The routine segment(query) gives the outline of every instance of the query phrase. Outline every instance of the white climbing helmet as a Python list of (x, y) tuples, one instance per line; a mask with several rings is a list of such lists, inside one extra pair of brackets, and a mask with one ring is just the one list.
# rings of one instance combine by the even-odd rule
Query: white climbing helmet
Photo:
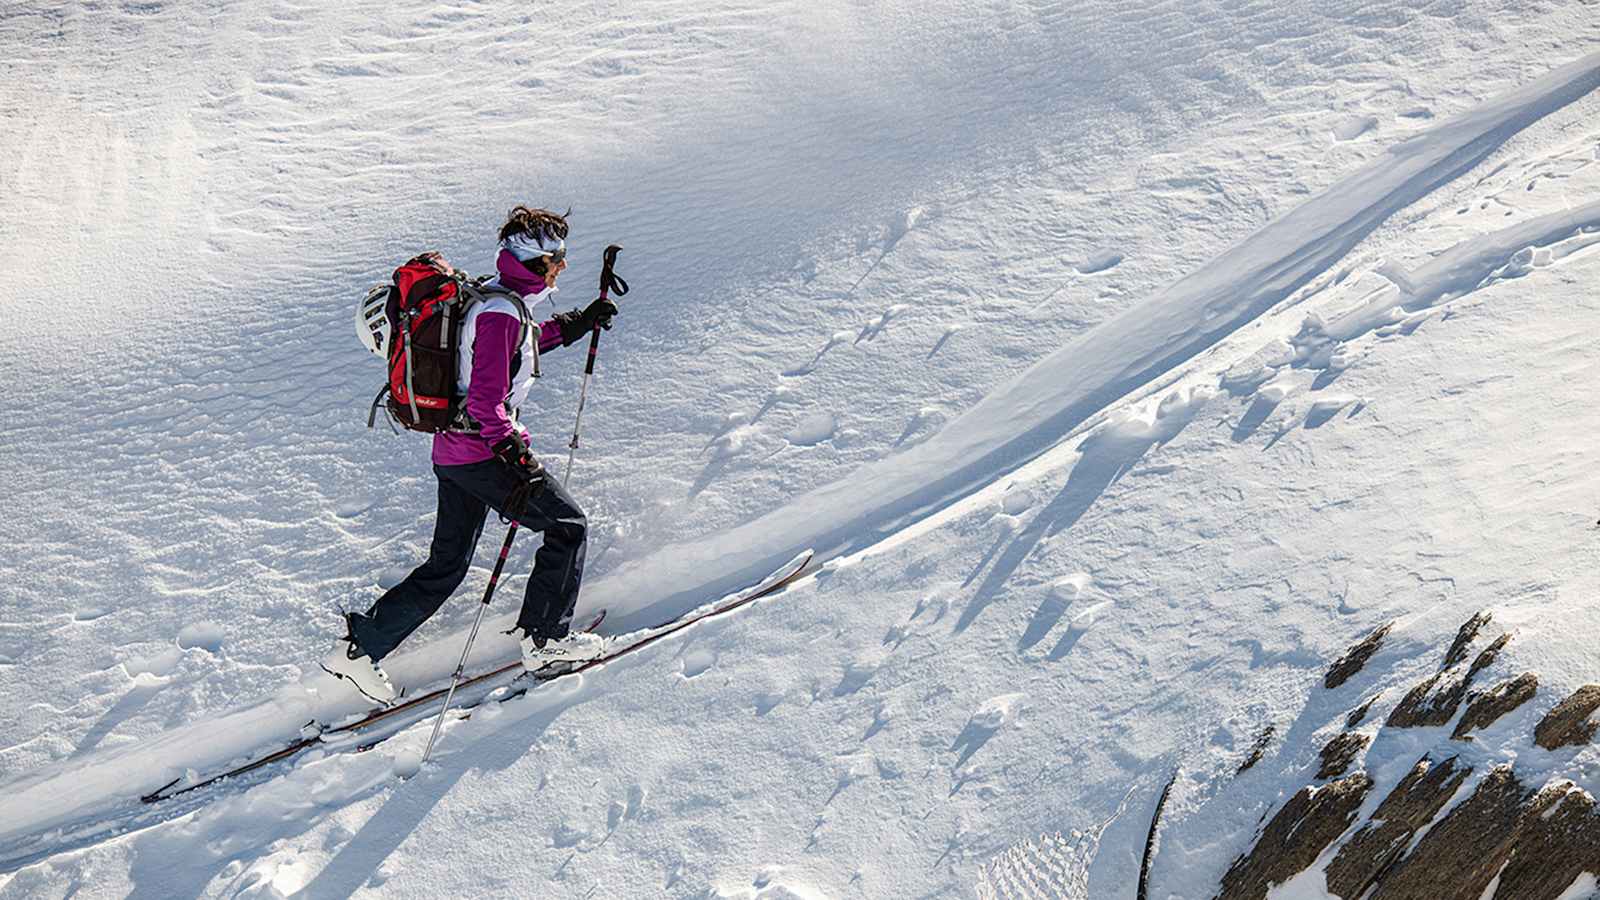
[(358, 337), (366, 348), (375, 355), (381, 358), (387, 358), (389, 333), (390, 327), (386, 310), (392, 286), (388, 283), (380, 283), (373, 286), (356, 306), (355, 326)]

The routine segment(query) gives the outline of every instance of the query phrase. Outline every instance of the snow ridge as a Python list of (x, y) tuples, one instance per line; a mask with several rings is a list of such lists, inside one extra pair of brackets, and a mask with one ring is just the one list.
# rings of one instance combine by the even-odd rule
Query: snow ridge
[[(928, 440), (859, 470), (780, 509), (706, 542), (671, 547), (628, 563), (590, 589), (585, 601), (608, 607), (624, 629), (735, 588), (812, 546), (822, 559), (867, 546), (912, 520), (952, 503), (997, 476), (1028, 462), (1129, 392), (1167, 374), (1265, 312), (1336, 263), (1385, 220), (1475, 166), (1518, 131), (1600, 87), (1600, 54), (1589, 54), (1501, 98), (1406, 141), (1267, 226), (1199, 270), (1072, 342), (998, 389)], [(662, 595), (661, 584), (675, 585), (675, 591)]]

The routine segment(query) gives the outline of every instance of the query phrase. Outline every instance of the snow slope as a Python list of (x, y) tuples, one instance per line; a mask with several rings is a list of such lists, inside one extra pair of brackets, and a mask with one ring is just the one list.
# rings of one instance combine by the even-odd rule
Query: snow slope
[[(814, 582), (634, 663), (497, 707), (449, 730), (438, 765), (402, 783), (388, 755), (329, 756), (195, 813), (8, 872), (0, 893), (150, 894), (549, 893), (577, 896), (893, 896), (974, 892), (989, 858), (1042, 832), (1102, 821), (1143, 784), (1101, 840), (1095, 884), (1126, 892), (1148, 801), (1180, 747), (1198, 780), (1177, 793), (1174, 844), (1210, 770), (1260, 721), (1288, 717), (1327, 658), (1388, 613), (1404, 612), (1420, 650), (1539, 557), (1556, 596), (1592, 589), (1592, 547), (1569, 536), (1590, 521), (1583, 341), (1595, 211), (1593, 25), (1576, 9), (1462, 8), (1450, 19), (1405, 10), (1129, 8), (1106, 4), (1066, 22), (1029, 8), (951, 11), (940, 30), (881, 11), (713, 9), (554, 24), (487, 8), (347, 17), (285, 5), (209, 24), (173, 7), (94, 15), (25, 10), (4, 23), (32, 66), (28, 89), (68, 110), (115, 110), (145, 159), (106, 163), (103, 142), (58, 143), (9, 167), (23, 210), (3, 222), (26, 252), (11, 263), (81, 296), (151, 241), (228, 243), (175, 262), (206, 303), (163, 302), (162, 291), (111, 291), (106, 316), (149, 315), (154, 342), (108, 332), (91, 375), (63, 364), (96, 324), (52, 314), (54, 292), (20, 291), (5, 355), (49, 376), (39, 418), (8, 427), (2, 466), (21, 494), (6, 528), (4, 658), (8, 835), (32, 838), (157, 778), (151, 751), (197, 763), (241, 753), (252, 727), (296, 728), (306, 708), (296, 680), (329, 635), (335, 602), (366, 603), (374, 570), (405, 565), (425, 542), (428, 478), (402, 442), (361, 433), (353, 415), (374, 377), (343, 324), (365, 280), (416, 241), (362, 198), (430, 177), (452, 198), (407, 201), (406, 212), (477, 256), (505, 190), (572, 191), (605, 212), (584, 225), (624, 244), (636, 293), (607, 352), (581, 481), (600, 533), (588, 602), (616, 607), (619, 627), (700, 601), (797, 545), (849, 552)], [(236, 163), (210, 183), (198, 164), (165, 176), (146, 132), (195, 121)], [(179, 37), (211, 51), (189, 73), (218, 87), (213, 108), (165, 95), (149, 45)], [(1201, 897), (1249, 836), (1246, 829), (1157, 870), (1170, 894)], [(419, 681), (449, 669), (468, 603), (428, 627), (395, 670)], [(1455, 512), (1467, 472), (1487, 505), (1569, 509), (1504, 537)], [(120, 90), (74, 98), (72, 40), (107, 41)], [(48, 213), (85, 172), (125, 175), (136, 201), (94, 216), (92, 199)], [(424, 86), (473, 115), (395, 125)], [(59, 128), (38, 99), (4, 106), (37, 148)], [(1109, 36), (1154, 35), (1124, 58), (1094, 52)], [(576, 384), (548, 379), (550, 411), (570, 409)], [(1551, 665), (1575, 684), (1593, 673), (1560, 652)], [(272, 299), (312, 301), (305, 319), (282, 318)], [(1484, 464), (1527, 452), (1540, 492), (1518, 468)], [(1072, 76), (1032, 59), (1095, 58)], [(1522, 377), (1477, 379), (1485, 357)], [(594, 272), (575, 268), (564, 287), (579, 298)], [(416, 153), (382, 165), (352, 150)], [(1121, 159), (1139, 159), (1147, 176), (1116, 176)], [(141, 203), (173, 215), (149, 229)], [(1226, 111), (1245, 97), (1272, 115)], [(1461, 79), (1458, 47), (1479, 49)], [(1461, 547), (1434, 561), (1439, 534)], [(69, 833), (33, 846), (78, 847)]]

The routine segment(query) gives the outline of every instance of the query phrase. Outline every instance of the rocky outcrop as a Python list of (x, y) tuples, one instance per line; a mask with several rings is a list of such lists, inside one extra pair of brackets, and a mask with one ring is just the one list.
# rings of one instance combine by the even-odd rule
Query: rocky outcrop
[(1564, 784), (1545, 790), (1523, 818), (1512, 859), (1501, 874), (1496, 898), (1516, 898), (1520, 900), (1558, 900), (1582, 873), (1600, 873), (1600, 819), (1594, 798), (1585, 792)]
[(1223, 878), (1217, 900), (1264, 900), (1270, 887), (1283, 882), (1311, 866), (1325, 849), (1349, 827), (1374, 782), (1364, 773), (1357, 773), (1319, 787), (1305, 787), (1295, 794), (1268, 823), (1252, 850), (1235, 861)]
[(1382, 625), (1353, 646), (1331, 666), (1324, 678), (1325, 689), (1334, 689), (1342, 685), (1351, 677), (1360, 671), (1381, 646), (1384, 639), (1395, 624), (1391, 621)]
[(1510, 858), (1515, 847), (1518, 829), (1529, 794), (1508, 765), (1495, 768), (1481, 781), (1471, 797), (1454, 808), (1428, 831), (1413, 851), (1381, 879), (1368, 900), (1480, 900), (1486, 888)]
[(1482, 629), (1492, 621), (1492, 614), (1487, 611), (1480, 611), (1462, 625), (1446, 654), (1441, 670), (1451, 668), (1464, 660), (1471, 645)]
[[(1472, 647), (1492, 618), (1480, 612), (1460, 627), (1439, 671), (1413, 687), (1389, 713), (1384, 727), (1405, 728), (1455, 726), (1449, 739), (1442, 738), (1372, 809), (1366, 804), (1375, 782), (1361, 767), (1375, 741), (1384, 740), (1384, 756), (1434, 736), (1358, 732), (1382, 693), (1372, 695), (1343, 717), (1345, 728), (1321, 747), (1317, 781), (1293, 794), (1265, 823), (1249, 851), (1236, 858), (1221, 881), (1217, 900), (1257, 900), (1321, 862), (1321, 878), (1310, 878), (1340, 900), (1564, 900), (1588, 876), (1600, 876), (1600, 802), (1569, 780), (1558, 779), (1537, 790), (1524, 783), (1510, 763), (1478, 773), (1456, 753), (1474, 753), (1456, 740), (1488, 743), (1492, 759), (1517, 759), (1527, 748), (1527, 737), (1499, 731), (1483, 733), (1538, 695), (1538, 674), (1526, 671), (1484, 690), (1473, 691), (1474, 680), (1498, 659), (1512, 637), (1502, 633), (1474, 656)], [(1539, 721), (1531, 737), (1545, 751), (1590, 744), (1600, 725), (1600, 683), (1581, 686)], [(1371, 659), (1391, 627), (1386, 625), (1364, 638), (1328, 670), (1323, 683), (1331, 688), (1344, 683)], [(1275, 730), (1264, 729), (1241, 772), (1260, 760)], [(1552, 757), (1533, 755), (1533, 765), (1543, 770)], [(1364, 807), (1371, 815), (1357, 821)]]
[(1259, 733), (1250, 752), (1235, 773), (1236, 776), (1250, 769), (1261, 760), (1275, 733), (1275, 726), (1269, 724)]
[(1331, 740), (1320, 752), (1321, 765), (1316, 777), (1320, 779), (1334, 778), (1345, 773), (1356, 757), (1364, 751), (1371, 742), (1372, 736), (1364, 733), (1347, 731), (1340, 734)]
[(1472, 771), (1453, 757), (1438, 763), (1426, 758), (1420, 761), (1382, 802), (1366, 825), (1347, 841), (1326, 869), (1327, 888), (1333, 895), (1349, 900), (1361, 897), (1404, 853), (1416, 832), (1434, 818)]
[(1444, 681), (1454, 665), (1449, 659), (1455, 657), (1467, 630), (1479, 617), (1475, 616), (1463, 628), (1447, 657), (1447, 668), (1414, 687), (1391, 713), (1386, 723), (1387, 727), (1436, 727), (1448, 724), (1454, 716), (1478, 672), (1492, 664), (1499, 653), (1510, 640), (1510, 634), (1503, 634), (1478, 655), (1465, 674), (1456, 679), (1446, 681), (1446, 686), (1439, 690), (1440, 681)]
[(1555, 750), (1561, 747), (1583, 745), (1591, 741), (1597, 727), (1596, 723), (1588, 721), (1589, 717), (1600, 705), (1600, 685), (1584, 685), (1555, 707), (1535, 728), (1535, 743), (1547, 750)]
[(1526, 672), (1513, 679), (1503, 682), (1487, 691), (1474, 695), (1468, 704), (1467, 709), (1451, 735), (1456, 739), (1468, 739), (1469, 732), (1489, 727), (1501, 717), (1516, 709), (1535, 695), (1538, 684), (1537, 674)]
[(1352, 729), (1364, 721), (1372, 706), (1382, 695), (1382, 691), (1370, 697), (1358, 707), (1348, 714), (1346, 720), (1346, 728)]

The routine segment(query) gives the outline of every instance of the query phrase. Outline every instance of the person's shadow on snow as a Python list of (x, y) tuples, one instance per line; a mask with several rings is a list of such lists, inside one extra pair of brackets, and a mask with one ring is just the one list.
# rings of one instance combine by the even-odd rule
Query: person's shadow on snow
[(584, 700), (578, 699), (570, 703), (560, 703), (500, 729), (492, 729), (469, 744), (425, 765), (425, 769), (399, 788), (308, 885), (292, 896), (296, 900), (317, 900), (348, 897), (369, 881), (390, 854), (419, 826), (433, 808), (468, 770), (483, 773), (504, 771), (523, 757), (561, 714)]

